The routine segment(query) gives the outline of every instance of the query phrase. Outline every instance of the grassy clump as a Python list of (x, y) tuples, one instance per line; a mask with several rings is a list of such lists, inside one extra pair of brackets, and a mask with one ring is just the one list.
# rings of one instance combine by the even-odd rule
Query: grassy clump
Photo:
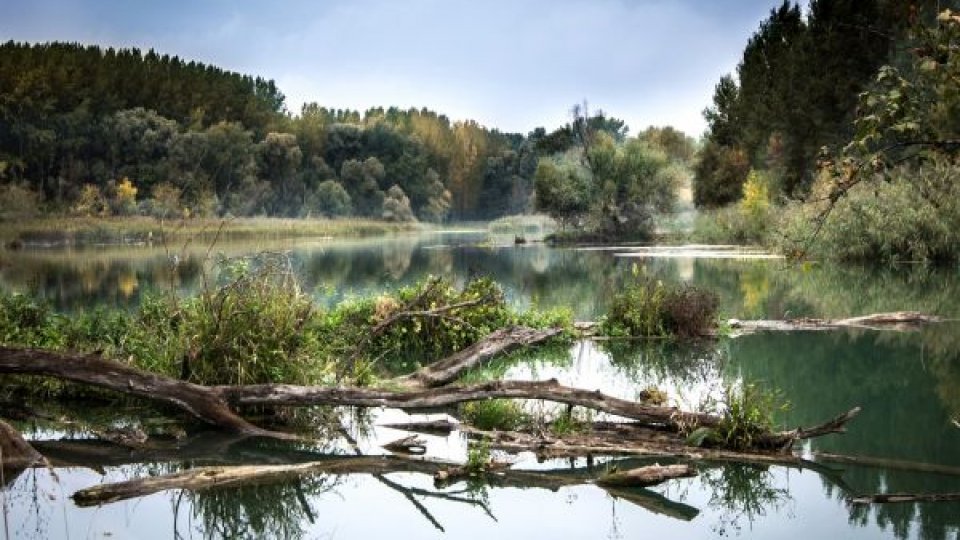
[(715, 293), (687, 285), (666, 286), (662, 282), (643, 277), (637, 277), (633, 283), (629, 284), (619, 293), (614, 296), (609, 313), (602, 321), (601, 330), (607, 336), (640, 336), (645, 337), (668, 336), (679, 336), (688, 337), (706, 335), (715, 330), (719, 300)]
[(756, 384), (749, 383), (733, 387), (729, 387), (725, 390), (723, 418), (717, 430), (719, 441), (725, 448), (740, 449), (749, 449), (755, 447), (760, 437), (775, 430), (776, 426), (775, 417), (777, 413), (785, 411), (789, 406), (779, 391), (766, 389)]
[(302, 292), (293, 274), (287, 267), (286, 259), (278, 257), (253, 259), (236, 260), (223, 268), (224, 284), (182, 303), (174, 317), (178, 315), (183, 352), (181, 378), (205, 384), (251, 384), (273, 382), (308, 384), (321, 381), (329, 370), (320, 353), (322, 347), (316, 331), (322, 317), (309, 296)]
[(501, 399), (488, 400), (470, 402), (460, 405), (459, 410), (461, 420), (474, 427), (483, 430), (514, 431), (529, 423), (529, 417), (516, 401)]
[(739, 385), (729, 385), (724, 390), (723, 400), (718, 407), (722, 422), (714, 428), (700, 427), (695, 429), (689, 434), (687, 442), (697, 446), (716, 446), (734, 450), (751, 450), (761, 446), (762, 438), (777, 429), (776, 415), (789, 409), (789, 403), (785, 401), (780, 391), (768, 389), (753, 383), (746, 383)]

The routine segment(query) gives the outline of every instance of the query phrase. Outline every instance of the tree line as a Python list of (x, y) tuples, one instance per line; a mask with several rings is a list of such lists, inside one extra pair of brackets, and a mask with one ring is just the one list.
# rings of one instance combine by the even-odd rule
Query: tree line
[[(527, 135), (500, 132), (471, 121), (454, 121), (429, 109), (372, 108), (362, 112), (306, 104), (296, 116), (287, 111), (284, 96), (273, 82), (158, 53), (61, 43), (33, 44), (10, 42), (0, 45), (0, 185), (6, 202), (0, 214), (8, 218), (36, 207), (48, 212), (85, 215), (224, 216), (359, 216), (397, 220), (487, 219), (534, 210), (534, 181), (540, 160), (580, 145), (572, 124), (551, 132), (539, 127)], [(627, 129), (623, 122), (598, 113), (588, 119), (591, 129), (611, 129), (621, 144)]]

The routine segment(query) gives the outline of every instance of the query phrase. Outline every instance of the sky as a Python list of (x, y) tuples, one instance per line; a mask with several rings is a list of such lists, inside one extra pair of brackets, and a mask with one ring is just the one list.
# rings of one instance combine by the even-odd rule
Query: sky
[(650, 125), (671, 125), (697, 137), (706, 129), (701, 111), (710, 104), (714, 87), (721, 76), (734, 71), (746, 41), (779, 0), (384, 0), (165, 0), (0, 0), (0, 39), (33, 42), (59, 41), (147, 49), (274, 80), (286, 97), (287, 109), (296, 115), (304, 102), (316, 102), (325, 107), (364, 110), (372, 106), (427, 107), (456, 120), (472, 119), (503, 131), (526, 133), (540, 125), (552, 130), (569, 120), (572, 104), (586, 101), (591, 111), (600, 110), (626, 121), (634, 134)]

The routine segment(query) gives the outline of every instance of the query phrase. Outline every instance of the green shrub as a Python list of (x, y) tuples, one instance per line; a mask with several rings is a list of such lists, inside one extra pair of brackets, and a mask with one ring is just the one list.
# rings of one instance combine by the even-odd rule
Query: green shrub
[(181, 377), (202, 384), (251, 384), (277, 382), (296, 384), (313, 384), (323, 376), (326, 366), (318, 360), (320, 345), (317, 339), (318, 314), (310, 298), (301, 291), (296, 279), (282, 257), (263, 257), (252, 260), (233, 261), (224, 268), (226, 280), (221, 286), (182, 303), (179, 314), (185, 346)]
[(461, 420), (473, 427), (483, 430), (490, 430), (513, 431), (521, 427), (528, 422), (527, 416), (515, 401), (502, 399), (467, 402), (459, 407)]
[(64, 341), (61, 330), (65, 323), (62, 317), (55, 313), (49, 303), (21, 294), (0, 294), (0, 342), (10, 345), (18, 345), (32, 347), (58, 348), (62, 346)]

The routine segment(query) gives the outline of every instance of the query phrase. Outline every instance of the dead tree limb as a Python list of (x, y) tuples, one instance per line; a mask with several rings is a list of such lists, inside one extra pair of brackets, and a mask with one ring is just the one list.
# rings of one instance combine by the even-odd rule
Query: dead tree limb
[(911, 311), (879, 313), (855, 317), (835, 319), (802, 318), (779, 320), (742, 320), (732, 319), (728, 321), (731, 328), (739, 334), (746, 334), (761, 331), (820, 331), (844, 328), (855, 328), (873, 330), (893, 330), (902, 331), (915, 330), (926, 325), (943, 321), (940, 317)]
[(156, 401), (179, 408), (204, 421), (230, 431), (251, 436), (264, 436), (284, 439), (297, 438), (288, 434), (266, 430), (255, 426), (234, 413), (210, 388), (143, 371), (95, 354), (79, 354), (20, 348), (0, 347), (0, 373), (49, 376), (68, 381), (95, 386)]
[(808, 428), (799, 428), (789, 431), (774, 434), (761, 438), (761, 445), (778, 448), (784, 451), (789, 450), (796, 441), (813, 438), (832, 433), (845, 433), (847, 423), (861, 412), (861, 407), (854, 407), (854, 408), (827, 421), (819, 425)]
[(560, 328), (537, 330), (525, 327), (511, 327), (497, 330), (478, 342), (444, 359), (424, 367), (409, 375), (394, 380), (410, 387), (436, 387), (448, 384), (456, 380), (466, 371), (500, 355), (521, 347), (535, 345), (556, 336), (562, 332)]
[(939, 502), (960, 501), (960, 492), (950, 492), (946, 493), (897, 493), (877, 494), (854, 497), (847, 500), (851, 503), (856, 504), (902, 503), (913, 502)]
[(960, 476), (960, 467), (932, 463), (928, 463), (857, 455), (845, 455), (822, 452), (814, 452), (813, 456), (817, 461), (888, 469), (893, 469), (914, 472), (921, 472), (941, 475)]
[(697, 470), (689, 464), (664, 465), (653, 465), (640, 467), (624, 471), (611, 472), (603, 475), (596, 480), (597, 485), (615, 487), (647, 487), (659, 484), (670, 479), (697, 476)]

